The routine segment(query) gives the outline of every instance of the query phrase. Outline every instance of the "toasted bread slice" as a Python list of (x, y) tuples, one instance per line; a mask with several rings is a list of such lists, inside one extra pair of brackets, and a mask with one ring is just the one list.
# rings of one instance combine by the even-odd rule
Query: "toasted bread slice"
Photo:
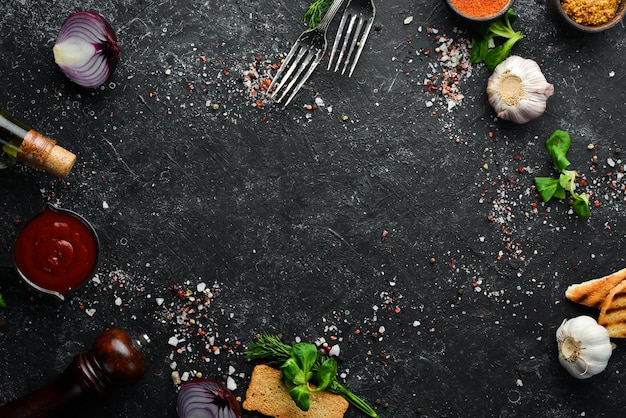
[(341, 396), (324, 391), (310, 393), (310, 408), (306, 412), (299, 409), (290, 396), (288, 390), (281, 380), (281, 371), (266, 365), (257, 365), (253, 370), (250, 383), (246, 392), (246, 398), (243, 403), (245, 410), (256, 411), (264, 415), (280, 418), (342, 418), (350, 404)]
[(602, 309), (604, 303), (612, 289), (626, 279), (626, 268), (603, 277), (586, 281), (578, 284), (570, 285), (566, 290), (565, 295), (567, 299), (580, 304), (598, 309)]
[(598, 323), (606, 328), (609, 333), (609, 336), (615, 338), (626, 338), (626, 280), (621, 282), (611, 290), (602, 307), (598, 321)]

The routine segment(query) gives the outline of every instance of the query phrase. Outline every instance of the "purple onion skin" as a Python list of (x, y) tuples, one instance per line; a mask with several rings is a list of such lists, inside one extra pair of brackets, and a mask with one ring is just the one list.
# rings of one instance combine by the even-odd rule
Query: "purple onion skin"
[(241, 411), (239, 403), (232, 393), (221, 383), (215, 380), (209, 379), (202, 379), (183, 383), (178, 394), (177, 403), (177, 411), (180, 418), (241, 418)]
[(67, 77), (80, 86), (90, 88), (96, 88), (103, 84), (111, 75), (119, 59), (120, 49), (114, 29), (108, 21), (98, 13), (90, 11), (78, 11), (69, 15), (62, 24), (55, 45), (74, 37), (88, 42), (95, 46), (95, 53), (91, 61), (80, 67), (59, 64), (60, 68)]

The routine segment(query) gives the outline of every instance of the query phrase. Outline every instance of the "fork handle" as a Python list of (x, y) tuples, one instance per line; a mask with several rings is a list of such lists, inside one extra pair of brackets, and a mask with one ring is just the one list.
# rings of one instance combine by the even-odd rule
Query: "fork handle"
[(341, 7), (345, 0), (334, 0), (324, 16), (318, 25), (321, 30), (327, 30), (334, 17)]

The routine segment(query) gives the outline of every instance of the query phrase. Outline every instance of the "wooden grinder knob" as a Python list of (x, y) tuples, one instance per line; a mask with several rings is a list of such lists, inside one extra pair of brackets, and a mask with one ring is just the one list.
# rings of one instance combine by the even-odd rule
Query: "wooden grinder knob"
[(145, 360), (141, 352), (134, 346), (131, 338), (125, 331), (118, 329), (110, 329), (105, 331), (97, 337), (92, 347), (88, 352), (76, 355), (70, 365), (54, 380), (45, 386), (33, 392), (0, 407), (0, 418), (48, 418), (64, 416), (67, 411), (83, 401), (107, 394), (118, 387), (130, 385), (136, 382), (143, 376), (145, 369)]

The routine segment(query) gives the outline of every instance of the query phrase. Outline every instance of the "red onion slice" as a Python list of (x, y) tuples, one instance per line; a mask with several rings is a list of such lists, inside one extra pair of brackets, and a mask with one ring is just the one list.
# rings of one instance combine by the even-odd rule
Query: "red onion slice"
[(217, 381), (210, 379), (203, 379), (183, 383), (178, 394), (177, 403), (177, 410), (180, 418), (241, 418), (241, 413), (239, 403), (232, 393), (222, 384)]
[(80, 11), (69, 15), (62, 24), (56, 41), (53, 50), (56, 63), (67, 77), (80, 86), (91, 88), (96, 88), (103, 84), (110, 76), (118, 59), (120, 50), (114, 30), (105, 18), (96, 12)]

